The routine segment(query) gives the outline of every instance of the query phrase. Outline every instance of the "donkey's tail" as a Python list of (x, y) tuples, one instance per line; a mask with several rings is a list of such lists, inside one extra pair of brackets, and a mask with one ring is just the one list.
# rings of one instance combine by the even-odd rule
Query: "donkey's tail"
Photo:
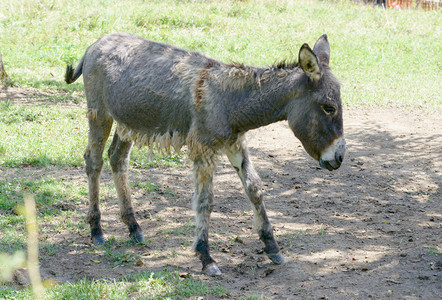
[(68, 84), (70, 84), (74, 82), (82, 75), (82, 71), (84, 59), (84, 55), (83, 57), (79, 63), (75, 69), (75, 71), (72, 66), (73, 65), (67, 65), (66, 69), (65, 78), (65, 82)]

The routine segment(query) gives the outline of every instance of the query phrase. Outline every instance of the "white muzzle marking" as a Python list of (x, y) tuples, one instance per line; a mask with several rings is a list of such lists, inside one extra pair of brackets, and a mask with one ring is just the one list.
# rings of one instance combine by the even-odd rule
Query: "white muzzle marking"
[[(339, 139), (338, 137), (321, 155), (320, 160), (321, 167), (322, 166), (326, 163), (325, 165), (329, 165), (332, 169), (338, 169), (341, 164), (345, 153), (346, 145), (345, 139), (342, 135)], [(325, 168), (329, 169), (328, 167)]]

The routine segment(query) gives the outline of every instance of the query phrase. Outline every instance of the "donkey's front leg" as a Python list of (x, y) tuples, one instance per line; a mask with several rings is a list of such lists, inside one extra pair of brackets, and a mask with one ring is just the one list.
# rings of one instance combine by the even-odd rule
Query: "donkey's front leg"
[(252, 203), (255, 217), (255, 226), (260, 239), (265, 245), (264, 251), (274, 264), (282, 264), (286, 262), (280, 251), (280, 249), (274, 237), (272, 227), (267, 216), (263, 200), (261, 181), (249, 158), (248, 151), (242, 140), (225, 151), (230, 162), (237, 172), (242, 182), (248, 197)]
[(132, 142), (122, 141), (119, 137), (117, 133), (115, 133), (113, 140), (108, 152), (108, 155), (110, 159), (110, 164), (112, 169), (113, 177), (119, 200), (120, 212), (121, 217), (124, 223), (128, 226), (131, 239), (136, 243), (144, 243), (144, 237), (141, 229), (135, 218), (134, 212), (131, 201), (131, 194), (128, 182), (128, 168), (130, 152), (132, 147)]
[(199, 158), (194, 161), (194, 169), (195, 191), (193, 199), (193, 208), (196, 214), (195, 220), (196, 222), (196, 234), (193, 246), (203, 265), (203, 270), (206, 274), (214, 276), (217, 275), (221, 275), (221, 272), (216, 264), (215, 260), (210, 256), (209, 251), (208, 232), (210, 215), (213, 209), (213, 176), (215, 169), (214, 164), (202, 158)]

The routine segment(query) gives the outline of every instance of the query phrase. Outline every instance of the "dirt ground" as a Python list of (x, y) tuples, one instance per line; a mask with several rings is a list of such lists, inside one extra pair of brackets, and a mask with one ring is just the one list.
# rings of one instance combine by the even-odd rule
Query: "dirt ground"
[[(142, 182), (147, 178), (159, 187), (152, 191), (137, 187), (133, 187), (134, 203), (139, 221), (148, 242), (142, 246), (121, 243), (119, 250), (137, 254), (137, 263), (131, 262), (116, 268), (102, 252), (92, 251), (88, 235), (81, 232), (59, 232), (49, 236), (49, 241), (59, 244), (55, 254), (41, 256), (41, 271), (44, 278), (50, 278), (60, 282), (72, 282), (81, 278), (117, 278), (130, 273), (148, 270), (177, 270), (205, 282), (217, 281), (232, 293), (226, 299), (254, 296), (258, 298), (283, 299), (442, 299), (442, 179), (442, 110), (425, 111), (412, 108), (385, 108), (347, 107), (344, 114), (345, 132), (348, 148), (344, 163), (338, 171), (330, 172), (319, 168), (317, 163), (307, 155), (284, 121), (249, 132), (248, 139), (252, 160), (263, 181), (266, 207), (287, 264), (280, 266), (273, 265), (262, 252), (262, 245), (253, 229), (253, 217), (251, 208), (234, 171), (224, 158), (220, 161), (215, 181), (216, 206), (212, 215), (210, 237), (212, 254), (224, 275), (218, 278), (211, 278), (200, 273), (201, 267), (191, 248), (193, 237), (191, 204), (192, 188), (191, 167), (157, 168), (146, 170), (131, 170), (132, 181)], [(113, 190), (102, 202), (102, 219), (106, 237), (113, 236), (118, 240), (127, 238), (127, 230), (119, 220), (116, 194)], [(51, 168), (47, 170), (28, 168), (25, 172), (21, 170), (9, 170), (12, 176), (61, 176), (88, 184), (83, 170), (78, 168)], [(110, 186), (112, 181), (110, 170), (105, 168), (102, 178), (102, 187)], [(85, 214), (87, 210), (86, 199), (75, 209)], [(71, 210), (75, 204), (65, 203)]]

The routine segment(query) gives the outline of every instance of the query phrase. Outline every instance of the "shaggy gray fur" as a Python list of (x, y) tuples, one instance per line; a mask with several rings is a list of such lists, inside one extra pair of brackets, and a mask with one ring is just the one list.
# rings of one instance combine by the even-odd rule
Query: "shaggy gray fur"
[(134, 143), (140, 146), (156, 147), (168, 151), (173, 147), (176, 151), (187, 144), (189, 157), (194, 163), (195, 191), (193, 199), (193, 207), (196, 213), (196, 234), (194, 247), (202, 262), (204, 271), (213, 276), (221, 273), (209, 253), (208, 234), (210, 214), (213, 208), (213, 180), (218, 154), (225, 153), (241, 179), (248, 197), (253, 205), (257, 231), (265, 246), (264, 251), (274, 263), (280, 264), (285, 261), (280, 252), (264, 207), (260, 179), (250, 160), (243, 136), (248, 130), (282, 120), (288, 120), (291, 128), (309, 154), (320, 162), (321, 166), (330, 170), (339, 168), (345, 152), (345, 141), (343, 137), (342, 114), (339, 83), (329, 70), (330, 49), (326, 34), (319, 38), (313, 50), (306, 44), (300, 48), (298, 64), (281, 64), (267, 68), (259, 68), (219, 62), (197, 52), (191, 52), (168, 45), (149, 41), (137, 36), (125, 34), (111, 34), (103, 37), (89, 47), (76, 68), (67, 67), (65, 81), (70, 84), (83, 75), (88, 108), (89, 131), (89, 142), (85, 154), (86, 166), (89, 182), (89, 195), (90, 205), (87, 219), (91, 226), (91, 238), (97, 244), (105, 243), (100, 223), (101, 214), (99, 210), (99, 179), (103, 162), (102, 155), (113, 121), (117, 121), (117, 130), (108, 152), (119, 199), (122, 218), (129, 228), (130, 235), (134, 241), (143, 242), (144, 238), (140, 227), (135, 219), (127, 176), (130, 151)]

